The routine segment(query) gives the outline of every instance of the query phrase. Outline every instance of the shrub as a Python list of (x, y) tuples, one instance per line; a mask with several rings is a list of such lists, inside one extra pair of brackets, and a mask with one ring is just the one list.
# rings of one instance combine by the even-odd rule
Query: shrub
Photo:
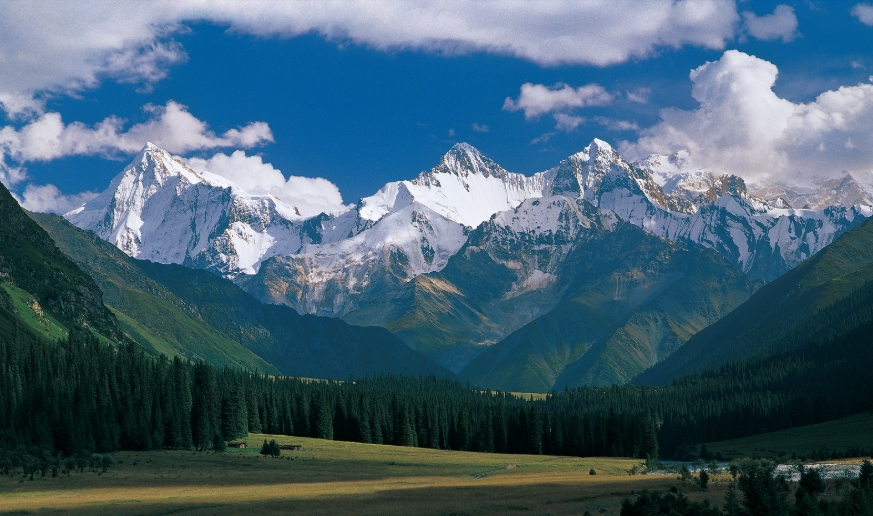
[(260, 452), (260, 454), (267, 456), (268, 455), (276, 458), (281, 455), (281, 450), (278, 443), (273, 439), (268, 443), (265, 438)]
[(708, 489), (709, 475), (707, 471), (701, 470), (699, 474), (698, 483), (700, 489), (704, 491)]

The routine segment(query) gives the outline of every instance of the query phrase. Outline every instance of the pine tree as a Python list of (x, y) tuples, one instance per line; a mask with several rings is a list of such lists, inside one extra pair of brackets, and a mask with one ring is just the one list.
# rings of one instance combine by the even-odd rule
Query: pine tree
[(315, 419), (315, 437), (322, 439), (333, 440), (334, 435), (333, 422), (333, 418), (334, 410), (326, 393), (322, 392), (317, 392), (315, 397), (313, 398)]

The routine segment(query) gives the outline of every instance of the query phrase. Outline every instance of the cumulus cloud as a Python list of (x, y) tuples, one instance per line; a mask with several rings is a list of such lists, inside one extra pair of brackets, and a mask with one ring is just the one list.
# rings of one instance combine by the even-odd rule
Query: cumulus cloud
[(218, 153), (209, 159), (191, 158), (186, 160), (193, 169), (202, 173), (209, 172), (223, 177), (235, 183), (248, 193), (257, 194), (271, 194), (285, 203), (295, 207), (301, 216), (308, 217), (323, 213), (334, 213), (343, 211), (347, 208), (343, 203), (341, 195), (336, 185), (326, 179), (291, 176), (286, 179), (283, 174), (269, 163), (264, 163), (260, 155), (247, 156), (244, 151), (238, 150), (229, 155)]
[(644, 104), (648, 103), (651, 92), (651, 88), (646, 87), (642, 87), (632, 91), (625, 92), (629, 101), (637, 103)]
[(781, 39), (786, 42), (793, 40), (797, 34), (798, 21), (795, 14), (793, 7), (786, 5), (778, 5), (772, 14), (759, 17), (752, 12), (746, 11), (742, 13), (743, 23), (743, 27), (746, 33), (757, 39), (767, 41)]
[(586, 120), (584, 117), (562, 113), (557, 113), (553, 115), (556, 121), (556, 129), (560, 131), (570, 132), (576, 129), (579, 125), (584, 124)]
[(48, 2), (10, 2), (5, 5), (0, 22), (0, 60), (3, 64), (0, 74), (0, 104), (11, 116), (24, 116), (42, 111), (45, 94), (66, 94), (97, 86), (103, 78), (113, 78), (126, 82), (151, 82), (165, 77), (167, 66), (184, 61), (186, 57), (183, 49), (167, 37), (179, 30), (178, 11), (169, 4), (89, 2), (84, 4)]
[(149, 105), (144, 108), (149, 117), (147, 121), (133, 125), (125, 131), (125, 121), (116, 117), (109, 117), (91, 127), (79, 122), (64, 123), (60, 114), (56, 112), (45, 113), (19, 128), (10, 125), (0, 128), (0, 163), (6, 164), (7, 170), (11, 169), (10, 161), (18, 164), (35, 161), (46, 161), (74, 155), (107, 155), (136, 153), (148, 140), (171, 152), (180, 153), (226, 147), (248, 148), (274, 141), (268, 123), (254, 122), (240, 128), (229, 130), (220, 135), (213, 132), (208, 125), (191, 114), (184, 105), (171, 101), (164, 106)]
[(33, 212), (64, 214), (71, 210), (83, 205), (83, 204), (96, 197), (99, 193), (88, 191), (70, 195), (64, 195), (56, 186), (51, 184), (43, 185), (28, 184), (19, 200), (22, 207)]
[(641, 128), (636, 122), (632, 121), (620, 120), (599, 116), (594, 118), (594, 121), (607, 128), (613, 131), (628, 131), (639, 132)]
[(802, 184), (817, 176), (838, 176), (845, 170), (864, 176), (873, 170), (873, 84), (859, 84), (821, 93), (812, 103), (795, 103), (777, 96), (772, 88), (778, 75), (778, 68), (772, 63), (732, 49), (724, 53), (718, 61), (708, 62), (691, 72), (692, 96), (701, 105), (695, 110), (664, 109), (660, 113), (661, 122), (642, 131), (639, 141), (620, 143), (620, 151), (634, 159), (653, 153), (669, 154), (681, 149), (689, 151), (689, 165), (738, 174), (752, 181), (775, 179), (789, 183)]
[(536, 118), (544, 114), (556, 112), (564, 112), (570, 109), (605, 105), (612, 101), (613, 95), (607, 92), (602, 86), (593, 83), (575, 88), (561, 82), (551, 87), (540, 84), (526, 83), (521, 86), (518, 99), (506, 98), (502, 109), (508, 111), (524, 111), (526, 119)]
[(166, 106), (146, 106), (145, 110), (153, 116), (149, 121), (132, 126), (127, 132), (119, 135), (119, 149), (137, 151), (145, 141), (150, 141), (170, 152), (178, 153), (222, 147), (232, 147), (249, 148), (274, 141), (269, 125), (264, 122), (253, 122), (238, 129), (230, 129), (219, 136), (209, 129), (208, 125), (188, 112), (186, 107), (170, 100)]
[(851, 10), (851, 14), (856, 18), (862, 23), (869, 26), (873, 26), (873, 5), (860, 3), (854, 6)]
[(3, 161), (0, 161), (0, 181), (9, 188), (11, 188), (15, 185), (25, 180), (27, 177), (26, 169), (22, 167), (17, 167), (9, 164)]
[(305, 0), (294, 2), (206, 2), (191, 0), (124, 1), (97, 0), (86, 2), (4, 2), (0, 28), (0, 103), (10, 116), (30, 116), (41, 113), (46, 95), (74, 93), (97, 85), (106, 78), (129, 82), (141, 82), (146, 88), (166, 75), (168, 67), (187, 59), (184, 50), (171, 36), (185, 29), (185, 22), (205, 21), (228, 26), (233, 31), (261, 36), (291, 37), (314, 32), (334, 41), (349, 41), (380, 50), (410, 49), (451, 54), (486, 52), (514, 56), (544, 65), (577, 64), (604, 66), (650, 55), (662, 48), (678, 48), (688, 45), (719, 50), (735, 36), (739, 17), (734, 0), (699, 0), (694, 2), (669, 0), (608, 0), (532, 2), (468, 2), (461, 0), (400, 2), (359, 0)]

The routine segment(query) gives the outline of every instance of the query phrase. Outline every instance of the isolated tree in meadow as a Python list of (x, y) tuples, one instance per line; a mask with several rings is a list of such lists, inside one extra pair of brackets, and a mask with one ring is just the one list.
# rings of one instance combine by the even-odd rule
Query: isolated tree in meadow
[(682, 481), (684, 483), (689, 479), (692, 477), (691, 472), (687, 466), (683, 464), (680, 469), (679, 471), (679, 475), (678, 480)]
[[(281, 449), (279, 445), (275, 439), (273, 439), (268, 443), (267, 443), (265, 439), (265, 451), (262, 447), (262, 454), (269, 455), (277, 459), (281, 454)], [(266, 451), (266, 453), (263, 452)]]
[(698, 482), (700, 489), (704, 491), (708, 489), (709, 478), (709, 474), (706, 470), (701, 470), (698, 478)]
[(278, 457), (281, 455), (281, 449), (279, 445), (275, 439), (268, 441), (264, 439), (261, 450), (260, 449), (260, 454), (267, 456)]

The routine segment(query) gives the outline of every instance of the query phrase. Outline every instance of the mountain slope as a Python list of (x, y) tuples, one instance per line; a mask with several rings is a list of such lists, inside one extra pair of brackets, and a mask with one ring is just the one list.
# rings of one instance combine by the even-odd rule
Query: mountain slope
[(97, 282), (104, 294), (105, 303), (116, 315), (123, 330), (143, 347), (168, 356), (178, 355), (191, 360), (203, 360), (218, 366), (229, 366), (271, 374), (280, 374), (279, 370), (236, 341), (221, 333), (204, 322), (193, 307), (141, 271), (136, 261), (93, 233), (82, 231), (56, 215), (31, 213), (31, 217), (50, 234), (61, 250), (72, 259)]
[[(596, 139), (584, 149), (549, 170), (529, 176), (509, 172), (468, 144), (457, 144), (444, 155), (437, 166), (413, 179), (390, 183), (344, 212), (303, 218), (295, 208), (270, 195), (251, 195), (217, 174), (196, 171), (149, 143), (100, 196), (65, 215), (75, 225), (93, 231), (132, 257), (205, 269), (236, 280), (262, 301), (286, 303), (302, 313), (341, 316), (359, 308), (357, 300), (369, 290), (386, 291), (419, 275), (441, 270), (464, 243), (471, 230), (497, 213), (513, 210), (526, 201), (559, 195), (588, 201), (603, 214), (631, 223), (664, 238), (715, 249), (756, 277), (771, 279), (806, 259), (871, 212), (869, 207), (842, 207), (821, 211), (778, 209), (748, 193), (739, 177), (681, 173), (665, 157), (655, 157), (633, 164), (626, 161), (607, 143)], [(265, 264), (270, 270), (256, 277)], [(386, 279), (387, 286), (372, 278)]]
[(555, 308), (512, 333), (497, 344), (486, 349), (459, 373), (460, 377), (483, 387), (539, 392), (583, 385), (607, 385), (626, 382), (643, 370), (670, 355), (695, 333), (728, 312), (747, 298), (758, 285), (717, 253), (670, 243), (652, 236), (629, 224), (622, 224), (573, 249), (558, 272), (555, 284), (564, 286), (560, 301)]
[(271, 373), (322, 378), (346, 379), (350, 375), (360, 376), (380, 372), (450, 376), (448, 372), (409, 349), (388, 332), (380, 328), (360, 328), (351, 326), (339, 320), (299, 315), (288, 307), (263, 305), (229, 281), (205, 271), (132, 259), (92, 233), (83, 232), (57, 216), (34, 214), (34, 218), (48, 230), (66, 252), (97, 279), (107, 292), (107, 302), (117, 313), (128, 333), (147, 347), (196, 359), (203, 359), (218, 365), (229, 365)]
[(441, 271), (418, 276), (389, 293), (361, 301), (360, 308), (343, 317), (351, 323), (383, 325), (409, 345), (483, 387), (511, 390), (548, 391), (567, 366), (579, 360), (595, 343), (601, 346), (586, 354), (603, 360), (633, 353), (633, 358), (595, 374), (580, 364), (578, 372), (563, 376), (565, 384), (624, 382), (673, 351), (690, 336), (748, 298), (758, 284), (717, 253), (668, 242), (627, 223), (602, 218), (589, 201), (559, 196), (524, 201), (516, 210), (500, 213), (471, 233), (466, 244)]
[(452, 377), (452, 373), (409, 348), (388, 331), (378, 327), (360, 327), (352, 326), (339, 319), (310, 315), (300, 315), (287, 306), (262, 304), (234, 284), (205, 271), (190, 270), (182, 266), (158, 264), (144, 261), (138, 263), (142, 271), (190, 304), (197, 307), (198, 313), (205, 321), (226, 335), (231, 336), (288, 375), (338, 379), (382, 373), (411, 375), (434, 374), (440, 377)]
[(0, 292), (0, 305), (6, 312), (6, 327), (10, 332), (15, 327), (14, 321), (29, 327), (36, 334), (49, 338), (58, 338), (75, 326), (85, 327), (111, 341), (120, 342), (126, 339), (114, 316), (103, 304), (102, 293), (96, 283), (61, 252), (46, 232), (29, 217), (4, 186), (0, 185), (0, 280), (4, 288)]
[[(629, 163), (605, 141), (596, 140), (547, 171), (528, 176), (509, 172), (467, 144), (455, 144), (433, 169), (421, 173), (414, 179), (390, 183), (344, 212), (307, 218), (271, 196), (250, 195), (215, 174), (194, 171), (165, 152), (148, 144), (101, 196), (65, 216), (75, 224), (93, 230), (131, 255), (203, 269), (230, 279), (263, 302), (288, 305), (299, 313), (338, 317), (354, 325), (386, 327), (410, 347), (458, 372), (488, 348), (556, 309), (555, 323), (580, 320), (578, 328), (566, 328), (567, 351), (520, 351), (528, 345), (509, 346), (519, 354), (510, 370), (536, 363), (524, 381), (536, 377), (540, 389), (561, 379), (562, 383), (623, 381), (676, 349), (694, 333), (734, 307), (755, 289), (747, 277), (769, 281), (798, 265), (871, 214), (869, 205), (830, 207), (821, 211), (788, 209), (781, 200), (772, 204), (749, 193), (742, 178), (705, 171), (682, 172), (680, 156)], [(669, 279), (710, 266), (696, 263), (689, 271), (670, 269), (674, 254), (708, 249), (721, 256), (713, 276), (735, 267), (740, 273), (726, 290), (702, 277), (681, 276), (687, 284), (697, 284), (705, 292), (696, 300)], [(609, 301), (609, 280), (614, 291), (638, 286), (636, 280), (664, 286), (665, 294), (639, 290), (639, 298), (601, 317)], [(622, 243), (638, 261), (627, 267), (607, 249), (597, 251), (612, 231), (638, 241)], [(525, 329), (524, 342), (556, 341), (546, 319)], [(634, 244), (653, 250), (656, 239), (673, 251), (646, 257), (633, 255)], [(581, 311), (577, 298), (590, 299), (589, 315)], [(635, 232), (617, 229), (629, 224), (639, 229)], [(606, 283), (595, 289), (597, 275)], [(489, 376), (478, 369), (477, 381)]]
[[(869, 283), (873, 278), (873, 220), (868, 219), (804, 263), (768, 284), (730, 314), (700, 332), (669, 358), (634, 379), (635, 384), (661, 384), (688, 372), (759, 354), (787, 349), (810, 338), (825, 338), (833, 336), (829, 321), (852, 320), (856, 311), (865, 309), (864, 302), (852, 309), (854, 297), (871, 288)], [(816, 318), (825, 318), (820, 322), (810, 327), (810, 321)]]

